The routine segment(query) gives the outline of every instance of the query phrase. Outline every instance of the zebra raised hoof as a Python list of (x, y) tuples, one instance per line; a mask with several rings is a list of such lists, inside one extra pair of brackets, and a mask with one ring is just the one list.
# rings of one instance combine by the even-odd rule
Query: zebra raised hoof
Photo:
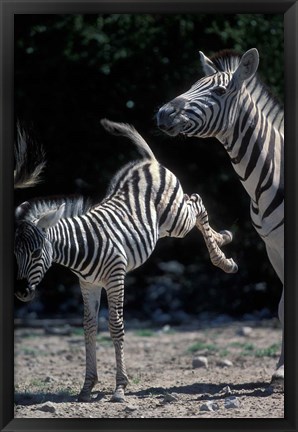
[[(84, 317), (83, 321), (86, 353), (86, 369), (84, 382), (78, 401), (91, 401), (91, 391), (98, 381), (96, 359), (96, 336), (102, 287), (106, 290), (109, 310), (109, 330), (115, 347), (116, 369), (116, 388), (111, 401), (124, 401), (124, 394), (128, 381), (124, 358), (124, 332), (123, 315), (124, 281), (127, 272), (136, 268), (145, 262), (152, 253), (159, 238), (172, 236), (183, 238), (195, 225), (202, 234), (208, 249), (212, 263), (228, 273), (237, 272), (237, 266), (232, 259), (227, 259), (219, 247), (232, 240), (232, 235), (227, 230), (219, 234), (210, 227), (207, 213), (199, 194), (185, 195), (176, 176), (158, 162), (148, 145), (135, 129), (125, 124), (113, 123), (105, 120), (101, 123), (107, 130), (129, 137), (140, 150), (143, 159), (126, 164), (114, 177), (103, 200), (98, 203), (92, 203), (82, 197), (70, 197), (34, 199), (21, 204), (16, 210), (15, 252), (18, 268), (18, 278), (27, 280), (28, 287), (24, 293), (17, 293), (18, 298), (24, 301), (31, 300), (46, 272), (54, 262), (71, 269), (79, 278), (84, 306)], [(36, 176), (30, 180), (30, 173), (24, 169), (27, 174), (22, 181), (32, 184), (39, 179)], [(21, 168), (17, 166), (16, 175), (20, 172)], [(16, 157), (16, 161), (23, 159)]]
[[(157, 115), (157, 122), (160, 129), (172, 136), (179, 135), (201, 137), (215, 137), (222, 143), (230, 158), (233, 167), (251, 199), (250, 213), (253, 226), (265, 243), (269, 259), (282, 283), (284, 279), (284, 117), (283, 109), (256, 75), (259, 62), (258, 49), (252, 48), (242, 55), (230, 50), (222, 51), (210, 58), (200, 52), (201, 63), (205, 75), (201, 78), (188, 90), (161, 107)], [(284, 345), (282, 340), (281, 353), (277, 368), (272, 377), (272, 384), (282, 382), (284, 374)], [(284, 300), (283, 291), (278, 309), (279, 318), (283, 329), (284, 323)]]

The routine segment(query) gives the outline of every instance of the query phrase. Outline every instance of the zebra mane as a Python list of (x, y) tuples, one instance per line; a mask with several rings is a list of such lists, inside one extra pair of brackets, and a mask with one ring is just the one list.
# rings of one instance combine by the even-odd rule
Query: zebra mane
[(234, 72), (237, 68), (240, 62), (241, 57), (240, 53), (234, 50), (231, 50), (228, 49), (220, 51), (219, 52), (213, 55), (210, 59), (214, 64), (219, 72)]
[(74, 217), (85, 214), (94, 204), (91, 199), (92, 198), (76, 195), (72, 195), (68, 196), (39, 198), (35, 198), (25, 202), (18, 206), (15, 213), (16, 217), (16, 222), (26, 221), (33, 223), (37, 223), (40, 218), (45, 215), (54, 210), (58, 210), (64, 203), (62, 218)]
[[(278, 129), (283, 131), (284, 123), (284, 114), (281, 103), (268, 86), (264, 84), (257, 74), (250, 80), (247, 86), (251, 90), (253, 90), (255, 100), (258, 100), (257, 104), (262, 104), (266, 108), (261, 108), (263, 112), (268, 113), (268, 118), (272, 119), (273, 122), (278, 125)], [(209, 59), (212, 61), (219, 72), (235, 72), (240, 62), (242, 56), (238, 51), (226, 49), (215, 54)]]

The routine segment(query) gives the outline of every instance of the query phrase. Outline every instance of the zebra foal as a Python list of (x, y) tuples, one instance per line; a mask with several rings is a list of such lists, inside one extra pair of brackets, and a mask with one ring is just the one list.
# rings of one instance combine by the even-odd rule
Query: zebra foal
[[(27, 279), (28, 287), (22, 292), (16, 292), (17, 297), (23, 301), (33, 300), (36, 288), (53, 262), (66, 266), (78, 276), (84, 304), (84, 325), (86, 356), (86, 367), (85, 380), (79, 396), (79, 401), (90, 401), (91, 391), (98, 380), (96, 362), (96, 339), (99, 307), (102, 287), (106, 290), (109, 309), (109, 330), (115, 347), (116, 367), (116, 388), (112, 397), (112, 401), (123, 401), (125, 388), (128, 382), (124, 359), (124, 333), (123, 314), (124, 280), (127, 272), (136, 268), (145, 262), (154, 250), (157, 240), (162, 237), (184, 237), (195, 225), (203, 235), (212, 263), (228, 273), (237, 272), (237, 266), (232, 259), (227, 259), (219, 247), (233, 240), (229, 231), (218, 233), (209, 226), (207, 213), (199, 195), (194, 194), (189, 197), (185, 195), (177, 178), (157, 161), (149, 146), (133, 127), (128, 125), (103, 120), (102, 124), (107, 130), (130, 138), (142, 154), (142, 159), (126, 165), (113, 177), (105, 197), (100, 203), (92, 204), (83, 198), (66, 197), (58, 199), (45, 198), (26, 202), (16, 208), (15, 254), (18, 266), (18, 277)], [(32, 184), (38, 180), (40, 169), (33, 172)], [(20, 171), (17, 166), (16, 177)]]
[[(233, 167), (251, 199), (250, 213), (253, 226), (265, 243), (268, 256), (275, 271), (283, 284), (284, 277), (284, 111), (256, 75), (259, 62), (259, 53), (254, 47), (242, 56), (230, 50), (219, 52), (210, 59), (200, 52), (201, 62), (205, 75), (188, 90), (160, 108), (157, 117), (158, 126), (168, 134), (174, 136), (178, 135), (202, 137), (215, 137), (222, 143), (230, 158)], [(284, 343), (282, 334), (281, 354), (276, 369), (272, 377), (272, 383), (283, 385), (284, 373)], [(278, 312), (282, 328), (284, 324), (284, 291), (282, 291)]]

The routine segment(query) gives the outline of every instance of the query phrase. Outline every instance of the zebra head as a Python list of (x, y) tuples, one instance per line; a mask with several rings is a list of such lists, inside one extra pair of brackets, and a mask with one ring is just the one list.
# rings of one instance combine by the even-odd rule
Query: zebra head
[(235, 122), (236, 116), (238, 111), (240, 98), (243, 93), (245, 86), (254, 76), (258, 67), (259, 57), (258, 52), (254, 47), (245, 53), (242, 57), (232, 51), (227, 50), (219, 53), (210, 59), (200, 52), (200, 57), (205, 76), (198, 81), (188, 90), (160, 108), (157, 115), (157, 123), (159, 128), (171, 136), (175, 136), (181, 134), (188, 136), (209, 137), (214, 136), (219, 138), (224, 136)]
[(49, 228), (56, 224), (62, 216), (64, 209), (64, 205), (61, 205), (59, 209), (50, 212), (33, 221), (27, 220), (24, 216), (30, 207), (30, 202), (25, 202), (16, 208), (16, 226), (14, 252), (16, 257), (18, 270), (18, 279), (26, 279), (28, 284), (26, 288), (20, 291), (15, 292), (16, 297), (20, 300), (26, 302), (31, 301), (35, 296), (35, 291), (37, 286), (41, 281), (53, 262), (53, 250), (52, 245), (48, 238), (48, 232)]

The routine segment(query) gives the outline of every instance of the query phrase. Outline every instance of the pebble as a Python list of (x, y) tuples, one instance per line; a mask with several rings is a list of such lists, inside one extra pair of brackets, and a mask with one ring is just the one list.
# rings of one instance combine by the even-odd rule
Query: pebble
[(208, 359), (206, 357), (202, 356), (197, 356), (199, 357), (194, 357), (192, 361), (192, 367), (195, 368), (200, 368), (205, 367), (203, 368), (208, 368)]
[(168, 333), (172, 330), (171, 329), (170, 325), (167, 324), (163, 326), (161, 330), (162, 333)]
[(44, 381), (46, 383), (51, 383), (56, 381), (56, 379), (55, 378), (51, 376), (47, 376)]
[(219, 365), (217, 366), (224, 367), (232, 367), (233, 365), (233, 364), (230, 360), (226, 359), (222, 359), (224, 360), (219, 360), (217, 364)]
[(215, 402), (211, 401), (207, 401), (207, 402), (201, 405), (200, 407), (200, 411), (215, 411), (219, 409), (219, 405)]
[(44, 403), (43, 405), (38, 408), (38, 410), (40, 410), (44, 412), (45, 412), (55, 413), (56, 412), (56, 408), (54, 404), (53, 403), (49, 401), (49, 402)]
[(240, 401), (234, 396), (232, 396), (225, 399), (225, 408), (229, 409), (232, 408), (239, 408), (240, 406)]
[(238, 331), (238, 335), (246, 337), (250, 336), (252, 334), (253, 330), (251, 327), (247, 326), (245, 326), (241, 327)]
[(130, 412), (135, 411), (138, 407), (134, 405), (130, 404), (126, 406), (125, 409), (126, 412)]
[(225, 386), (219, 393), (225, 396), (228, 396), (232, 394), (232, 392), (229, 386)]
[(168, 393), (164, 395), (164, 399), (163, 399), (162, 403), (169, 403), (174, 402), (179, 400), (178, 394), (177, 396), (175, 393)]

